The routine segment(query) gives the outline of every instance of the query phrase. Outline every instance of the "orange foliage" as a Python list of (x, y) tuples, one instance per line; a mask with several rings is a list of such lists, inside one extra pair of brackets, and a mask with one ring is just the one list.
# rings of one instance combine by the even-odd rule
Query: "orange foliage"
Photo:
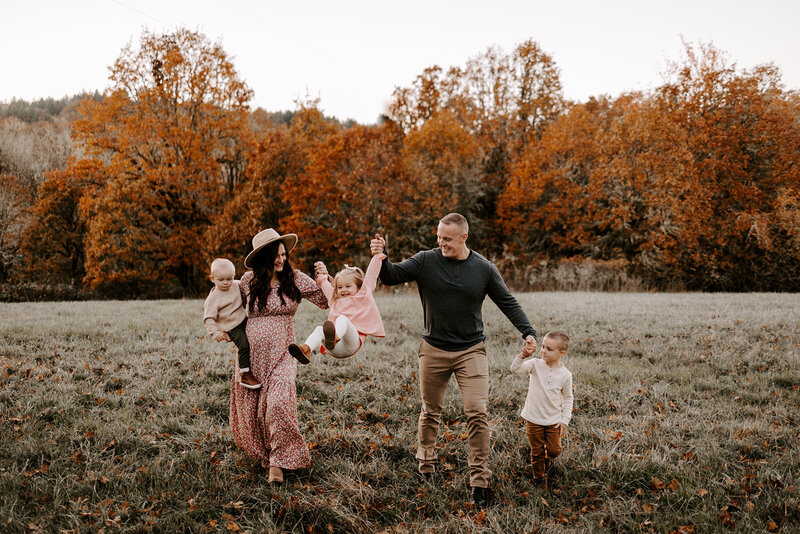
[(480, 145), (474, 137), (457, 119), (450, 110), (439, 111), (419, 128), (410, 132), (404, 139), (403, 154), (407, 171), (428, 190), (428, 194), (439, 199), (439, 210), (442, 215), (453, 211), (461, 213), (474, 223), (475, 230), (479, 229), (475, 208), (482, 194), (480, 179), (480, 167), (483, 154)]
[(105, 181), (106, 177), (102, 162), (95, 159), (84, 159), (71, 163), (65, 171), (51, 171), (40, 187), (38, 197), (31, 209), (32, 220), (22, 238), (21, 249), (26, 261), (26, 268), (32, 277), (50, 281), (79, 283), (85, 273), (84, 258), (86, 219), (82, 214), (81, 199)]
[[(342, 126), (325, 119), (316, 101), (303, 102), (289, 124), (273, 124), (263, 109), (247, 116), (251, 93), (222, 49), (198, 33), (183, 29), (163, 36), (144, 31), (139, 49), (125, 48), (112, 68), (111, 84), (102, 101), (83, 101), (73, 128), (73, 140), (84, 148), (86, 159), (72, 161), (65, 171), (50, 173), (41, 188), (20, 249), (35, 272), (59, 280), (76, 280), (120, 294), (166, 295), (198, 292), (210, 258), (223, 255), (240, 262), (249, 249), (251, 236), (266, 226), (301, 235), (295, 258), (307, 269), (313, 260), (366, 265), (370, 235), (385, 234), (397, 259), (433, 245), (436, 220), (450, 210), (464, 213), (472, 223), (470, 245), (485, 254), (525, 263), (537, 259), (585, 258), (622, 266), (657, 286), (720, 290), (799, 289), (800, 277), (800, 95), (782, 90), (779, 73), (771, 64), (740, 72), (712, 46), (687, 46), (684, 60), (670, 68), (668, 81), (651, 93), (592, 98), (585, 103), (566, 106), (555, 61), (531, 40), (518, 45), (509, 55), (493, 47), (459, 67), (425, 69), (410, 87), (396, 89), (389, 104), (390, 121), (377, 126)], [(0, 226), (0, 252), (5, 253), (5, 230)]]
[(299, 109), (293, 118), (289, 128), (279, 127), (265, 130), (252, 155), (245, 182), (233, 190), (233, 195), (207, 230), (205, 241), (206, 258), (209, 262), (214, 257), (227, 257), (240, 264), (250, 249), (252, 236), (264, 228), (271, 227), (286, 231), (291, 231), (281, 227), (280, 222), (288, 216), (292, 203), (285, 201), (285, 188), (287, 183), (296, 184), (312, 156), (323, 142), (339, 130), (325, 119), (314, 102)]
[[(797, 287), (800, 251), (796, 246), (787, 247), (796, 237), (788, 239), (772, 216), (785, 206), (796, 205), (800, 194), (800, 167), (796, 164), (800, 150), (800, 130), (795, 113), (780, 86), (779, 72), (770, 64), (739, 73), (713, 46), (703, 46), (698, 50), (687, 44), (685, 63), (673, 67), (673, 79), (658, 90), (654, 100), (666, 127), (653, 129), (665, 154), (678, 151), (692, 156), (687, 165), (664, 176), (660, 182), (661, 194), (657, 208), (669, 213), (678, 232), (658, 243), (658, 252), (684, 276), (689, 287), (744, 290), (774, 287)], [(677, 129), (683, 134), (677, 139), (667, 134)], [(677, 200), (666, 205), (669, 198)]]
[(704, 46), (699, 53), (687, 45), (687, 62), (673, 68), (674, 78), (651, 95), (626, 95), (612, 101), (601, 99), (574, 106), (547, 127), (538, 143), (530, 144), (516, 163), (513, 178), (504, 192), (498, 212), (503, 230), (510, 236), (509, 251), (523, 258), (581, 256), (605, 260), (622, 258), (647, 279), (660, 283), (676, 281), (690, 288), (738, 290), (797, 287), (800, 257), (796, 229), (800, 169), (796, 163), (800, 148), (796, 103), (780, 90), (776, 70), (768, 66), (741, 73), (726, 65), (716, 49)]
[(0, 227), (0, 281), (5, 282), (11, 275), (19, 259), (19, 252), (21, 236), (27, 221), (27, 214), (31, 201), (31, 196), (27, 187), (15, 176), (0, 172)]
[(202, 244), (203, 235), (225, 198), (243, 179), (247, 152), (251, 143), (247, 115), (251, 92), (239, 78), (230, 60), (219, 44), (212, 44), (202, 34), (181, 29), (171, 34), (157, 35), (144, 31), (138, 51), (126, 46), (112, 68), (111, 85), (102, 102), (84, 101), (79, 108), (82, 117), (74, 122), (74, 139), (85, 144), (87, 153), (104, 159), (109, 181), (87, 205), (88, 222), (86, 240), (86, 280), (93, 288), (114, 286), (123, 291), (162, 287), (194, 288), (204, 275)]
[(280, 223), (281, 230), (299, 233), (303, 238), (299, 252), (307, 262), (319, 259), (330, 261), (333, 265), (345, 262), (365, 265), (369, 256), (368, 246), (371, 235), (378, 231), (388, 236), (393, 251), (399, 255), (410, 254), (433, 243), (432, 229), (436, 220), (440, 198), (432, 195), (418, 178), (405, 172), (401, 156), (402, 133), (393, 123), (375, 127), (356, 126), (332, 136), (314, 152), (304, 173), (285, 184), (284, 199), (291, 212)]
[(537, 140), (543, 128), (562, 111), (564, 104), (558, 70), (552, 58), (542, 50), (536, 42), (529, 40), (518, 45), (510, 55), (497, 48), (490, 48), (483, 54), (469, 60), (463, 68), (452, 67), (444, 76), (441, 68), (437, 66), (426, 69), (410, 88), (397, 88), (389, 105), (390, 116), (410, 135), (416, 130), (421, 130), (428, 121), (437, 121), (445, 109), (452, 116), (451, 125), (456, 121), (474, 138), (481, 150), (481, 161), (472, 168), (479, 177), (470, 212), (474, 230), (470, 244), (486, 253), (500, 253), (503, 237), (496, 229), (496, 205), (498, 197), (508, 183), (512, 161), (526, 145)]

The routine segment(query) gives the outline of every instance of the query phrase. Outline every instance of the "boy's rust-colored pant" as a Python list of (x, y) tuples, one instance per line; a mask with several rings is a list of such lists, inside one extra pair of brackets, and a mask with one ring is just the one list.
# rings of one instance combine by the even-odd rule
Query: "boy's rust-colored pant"
[(557, 425), (549, 425), (545, 426), (532, 423), (528, 421), (526, 424), (526, 432), (530, 446), (534, 480), (546, 478), (546, 460), (555, 458), (560, 455), (562, 451), (560, 431)]
[(446, 389), (450, 376), (454, 375), (461, 391), (466, 419), (469, 458), (470, 486), (475, 487), (487, 487), (492, 473), (488, 466), (490, 443), (490, 433), (487, 414), (487, 401), (489, 385), (488, 376), (488, 365), (484, 343), (481, 342), (463, 351), (451, 352), (440, 350), (423, 341), (419, 350), (419, 377), (422, 400), (422, 407), (418, 423), (419, 438), (416, 456), (421, 474), (434, 472), (437, 459), (435, 448)]

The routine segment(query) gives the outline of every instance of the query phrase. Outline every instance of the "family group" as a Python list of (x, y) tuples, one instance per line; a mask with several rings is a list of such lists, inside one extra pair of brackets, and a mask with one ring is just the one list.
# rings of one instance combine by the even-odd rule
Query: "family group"
[[(385, 286), (416, 282), (422, 305), (424, 329), (418, 355), (421, 402), (416, 453), (419, 476), (432, 482), (438, 461), (435, 449), (447, 384), (453, 374), (462, 393), (467, 430), (470, 497), (475, 506), (487, 506), (491, 495), (489, 462), (490, 438), (487, 411), (489, 372), (481, 308), (487, 295), (521, 334), (522, 346), (511, 362), (510, 371), (529, 378), (528, 392), (521, 411), (530, 448), (534, 484), (547, 488), (551, 460), (561, 454), (561, 438), (565, 435), (573, 406), (572, 375), (561, 361), (568, 351), (569, 337), (563, 332), (551, 331), (541, 339), (540, 357), (536, 357), (538, 335), (493, 263), (467, 246), (469, 227), (464, 216), (452, 212), (438, 221), (436, 249), (424, 250), (396, 264), (389, 260), (386, 239), (377, 233), (370, 243), (371, 260), (366, 270), (347, 265), (332, 278), (323, 262), (317, 262), (313, 279), (291, 265), (290, 254), (299, 237), (267, 229), (253, 236), (252, 249), (243, 262), (248, 271), (237, 281), (233, 262), (219, 258), (211, 264), (210, 277), (214, 285), (205, 303), (204, 325), (216, 341), (232, 341), (238, 349), (231, 389), (230, 423), (236, 446), (262, 464), (271, 483), (283, 483), (284, 471), (309, 467), (311, 456), (299, 429), (295, 382), (298, 363), (309, 364), (317, 353), (343, 359), (356, 354), (369, 337), (385, 337), (384, 325), (373, 295), (378, 279)], [(316, 328), (300, 343), (296, 343), (294, 316), (302, 298), (329, 312), (327, 320)]]

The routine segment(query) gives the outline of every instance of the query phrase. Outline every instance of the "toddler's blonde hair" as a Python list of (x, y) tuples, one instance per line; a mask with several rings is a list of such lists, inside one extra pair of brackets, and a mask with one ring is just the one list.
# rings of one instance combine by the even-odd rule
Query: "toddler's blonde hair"
[(235, 267), (233, 263), (229, 260), (225, 258), (216, 258), (211, 264), (210, 268), (210, 272), (212, 276), (216, 273), (219, 273), (224, 270), (235, 274)]
[(338, 287), (337, 282), (343, 278), (352, 277), (355, 281), (357, 287), (360, 291), (365, 277), (364, 271), (357, 267), (352, 267), (345, 264), (345, 268), (336, 274), (333, 281), (333, 289), (332, 301), (335, 301), (339, 298), (338, 293)]

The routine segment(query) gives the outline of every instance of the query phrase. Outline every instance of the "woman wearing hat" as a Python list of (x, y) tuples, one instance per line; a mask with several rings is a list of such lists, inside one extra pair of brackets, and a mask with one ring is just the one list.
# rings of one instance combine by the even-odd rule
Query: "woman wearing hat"
[(313, 279), (291, 266), (288, 254), (297, 243), (297, 236), (293, 234), (280, 235), (274, 229), (265, 229), (252, 239), (253, 249), (245, 259), (245, 266), (251, 269), (241, 277), (240, 286), (248, 314), (246, 331), (251, 349), (251, 370), (264, 386), (257, 390), (242, 388), (237, 382), (240, 373), (236, 370), (231, 392), (230, 423), (236, 445), (250, 456), (259, 459), (263, 467), (269, 470), (269, 482), (282, 483), (284, 469), (298, 469), (310, 465), (310, 454), (298, 426), (295, 384), (296, 360), (288, 353), (288, 346), (295, 341), (294, 316), (302, 297), (323, 309), (327, 308), (327, 301), (322, 291)]

